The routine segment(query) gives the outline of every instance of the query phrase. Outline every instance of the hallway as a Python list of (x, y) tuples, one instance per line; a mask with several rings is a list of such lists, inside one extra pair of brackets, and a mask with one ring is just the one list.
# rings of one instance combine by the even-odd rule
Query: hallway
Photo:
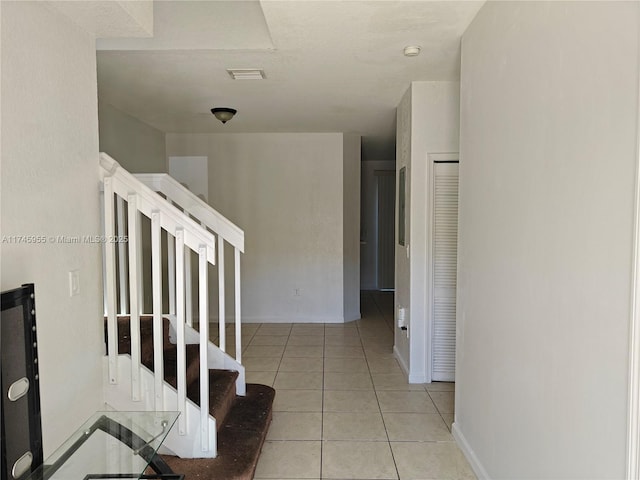
[(471, 479), (475, 477), (452, 437), (450, 427), (453, 420), (453, 384), (409, 385), (392, 353), (393, 341), (393, 293), (362, 292), (362, 319), (346, 324), (243, 324), (244, 361), (248, 382), (270, 385), (276, 388), (274, 416), (255, 475), (255, 479)]

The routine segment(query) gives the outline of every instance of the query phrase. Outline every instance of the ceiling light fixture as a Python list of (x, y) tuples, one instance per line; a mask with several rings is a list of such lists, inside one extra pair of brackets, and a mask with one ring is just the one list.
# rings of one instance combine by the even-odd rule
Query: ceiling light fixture
[(420, 54), (421, 48), (420, 46), (406, 46), (403, 51), (404, 55), (408, 57), (412, 57), (416, 56)]
[(211, 109), (212, 114), (219, 120), (224, 124), (231, 120), (237, 112), (237, 110), (231, 108), (223, 107), (218, 107)]

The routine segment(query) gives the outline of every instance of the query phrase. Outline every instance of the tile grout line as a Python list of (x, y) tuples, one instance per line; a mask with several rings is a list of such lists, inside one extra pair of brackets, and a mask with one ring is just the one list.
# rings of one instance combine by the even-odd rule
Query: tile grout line
[(424, 389), (426, 390), (428, 395), (437, 411), (440, 417), (451, 434), (451, 429), (448, 424), (446, 420), (444, 419), (443, 414), (431, 395), (431, 391)]
[[(387, 443), (391, 456), (396, 474), (396, 478), (400, 479), (399, 471), (393, 450), (391, 444), (387, 427), (382, 410), (379, 399), (377, 390), (375, 387), (374, 381), (369, 362), (369, 358), (365, 349), (364, 350), (364, 345), (362, 345), (368, 370), (369, 376), (371, 380), (374, 394), (378, 405), (378, 408), (387, 439)], [(373, 298), (373, 303), (380, 314), (382, 313), (379, 307)], [(360, 334), (360, 328), (358, 325), (358, 333), (361, 343), (362, 344), (362, 338)]]
[(273, 388), (275, 388), (276, 379), (277, 379), (280, 373), (280, 370), (289, 341), (290, 338), (292, 333), (293, 327), (293, 325), (291, 325), (287, 338), (284, 349), (283, 350), (281, 358), (280, 356), (280, 361), (278, 364), (278, 366), (272, 387)]

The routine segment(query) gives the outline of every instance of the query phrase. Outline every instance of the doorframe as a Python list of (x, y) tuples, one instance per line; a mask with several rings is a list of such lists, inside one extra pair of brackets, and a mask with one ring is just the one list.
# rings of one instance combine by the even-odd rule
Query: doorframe
[(639, 253), (640, 233), (640, 153), (639, 151), (636, 173), (634, 224), (631, 291), (630, 306), (629, 347), (628, 407), (627, 424), (627, 479), (640, 479), (640, 322), (639, 318), (640, 306), (640, 257)]
[(433, 374), (433, 342), (432, 344), (434, 326), (433, 311), (433, 234), (434, 210), (433, 202), (434, 190), (434, 163), (439, 162), (444, 162), (459, 161), (459, 152), (448, 152), (444, 153), (427, 153), (426, 184), (428, 191), (426, 214), (426, 278), (425, 313), (426, 324), (425, 333), (425, 383), (431, 383)]
[[(636, 130), (636, 170), (634, 192), (634, 212), (633, 235), (632, 268), (630, 306), (629, 337), (628, 411), (627, 418), (627, 446), (626, 459), (627, 479), (640, 479), (640, 473), (640, 119), (640, 79), (638, 83), (637, 111), (636, 116), (637, 121)], [(638, 42), (638, 60), (640, 64), (640, 36)], [(640, 8), (637, 13), (640, 19)]]

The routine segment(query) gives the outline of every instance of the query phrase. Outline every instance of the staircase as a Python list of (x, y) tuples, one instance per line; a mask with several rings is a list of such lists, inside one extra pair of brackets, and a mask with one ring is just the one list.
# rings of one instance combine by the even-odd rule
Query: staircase
[[(104, 360), (105, 402), (116, 410), (180, 411), (178, 422), (165, 441), (165, 460), (176, 472), (208, 479), (251, 479), (271, 418), (272, 405), (275, 393), (269, 386), (245, 384), (241, 353), (240, 255), (244, 249), (244, 233), (229, 221), (166, 174), (132, 175), (106, 154), (101, 154), (100, 163), (102, 177), (105, 233), (104, 253), (105, 317), (107, 352)], [(226, 345), (227, 319), (226, 294), (233, 290), (235, 356), (228, 355)], [(217, 318), (209, 318), (209, 287), (217, 288)], [(233, 248), (234, 267), (232, 276), (225, 272), (225, 244)], [(145, 279), (151, 286), (150, 312), (145, 312)], [(210, 341), (209, 322), (218, 321), (217, 342)], [(150, 219), (150, 227), (145, 230), (144, 217)], [(192, 273), (193, 258), (198, 266)]]

